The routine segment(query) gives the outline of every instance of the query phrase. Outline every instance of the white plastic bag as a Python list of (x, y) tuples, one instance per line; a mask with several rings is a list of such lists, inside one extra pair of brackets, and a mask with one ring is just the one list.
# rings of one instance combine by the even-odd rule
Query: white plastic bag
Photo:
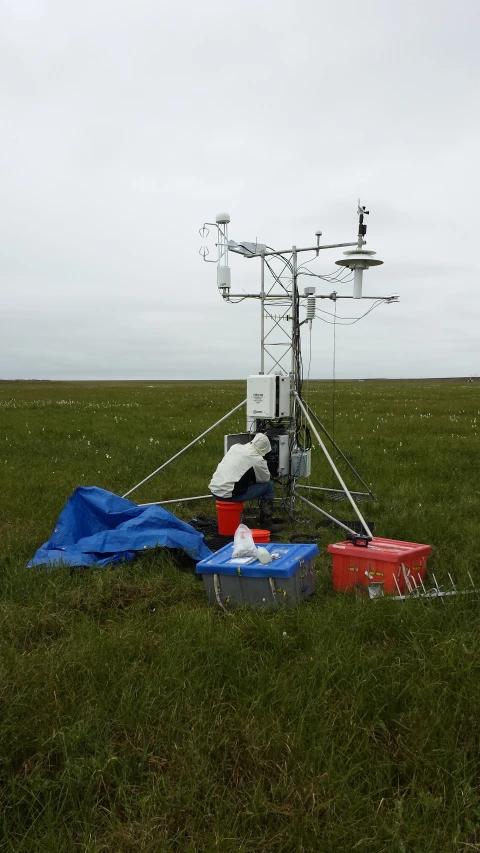
[(234, 545), (232, 554), (232, 558), (249, 557), (257, 557), (257, 551), (251, 531), (245, 524), (241, 523), (236, 530), (234, 537)]

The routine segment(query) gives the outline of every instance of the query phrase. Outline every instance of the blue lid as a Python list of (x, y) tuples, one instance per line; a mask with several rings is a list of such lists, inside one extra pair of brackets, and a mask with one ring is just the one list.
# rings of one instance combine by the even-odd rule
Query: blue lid
[(232, 558), (233, 541), (211, 556), (197, 563), (196, 573), (203, 574), (219, 574), (249, 577), (273, 577), (286, 578), (290, 577), (300, 568), (303, 563), (310, 561), (320, 552), (316, 544), (298, 544), (268, 543), (260, 546), (265, 548), (271, 553), (280, 555), (265, 566), (254, 558)]

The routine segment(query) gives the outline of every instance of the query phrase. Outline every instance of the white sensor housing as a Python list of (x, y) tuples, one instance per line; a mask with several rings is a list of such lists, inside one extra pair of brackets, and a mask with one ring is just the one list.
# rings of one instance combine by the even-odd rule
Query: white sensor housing
[(371, 266), (384, 264), (382, 260), (372, 257), (376, 254), (375, 252), (359, 248), (357, 248), (352, 251), (348, 251), (344, 252), (345, 257), (335, 262), (337, 265), (341, 265), (354, 270), (354, 285), (353, 298), (357, 299), (362, 297), (362, 289), (363, 271)]
[(248, 376), (247, 381), (247, 417), (256, 419), (285, 417), (290, 415), (290, 399), (291, 381), (289, 375), (271, 375), (260, 374)]
[(226, 266), (217, 266), (217, 285), (219, 289), (230, 289), (231, 285), (231, 272), (230, 267)]

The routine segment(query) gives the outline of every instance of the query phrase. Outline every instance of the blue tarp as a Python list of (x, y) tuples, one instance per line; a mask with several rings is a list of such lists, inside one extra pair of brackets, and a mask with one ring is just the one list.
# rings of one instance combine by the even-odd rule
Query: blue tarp
[(53, 533), (49, 540), (38, 550), (28, 566), (45, 565), (52, 568), (62, 564), (72, 566), (105, 565), (123, 560), (131, 560), (138, 551), (157, 546), (185, 550), (196, 562), (213, 554), (206, 544), (203, 535), (165, 509), (159, 506), (140, 507), (129, 500), (97, 487), (79, 487), (68, 500), (60, 514)]

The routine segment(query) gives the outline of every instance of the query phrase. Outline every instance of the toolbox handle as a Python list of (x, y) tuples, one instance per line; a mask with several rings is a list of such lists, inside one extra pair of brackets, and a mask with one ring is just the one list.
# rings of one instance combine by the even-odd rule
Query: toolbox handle
[(360, 534), (347, 534), (347, 540), (352, 542), (353, 546), (363, 547), (367, 548), (373, 537)]

